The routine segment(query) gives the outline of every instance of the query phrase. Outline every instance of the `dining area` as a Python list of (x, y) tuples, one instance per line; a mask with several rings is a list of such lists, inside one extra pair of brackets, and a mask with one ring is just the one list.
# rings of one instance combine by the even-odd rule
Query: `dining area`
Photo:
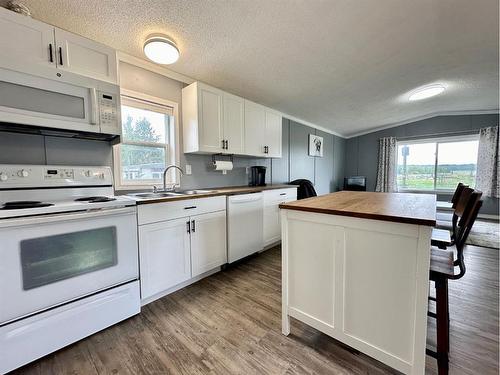
[(290, 318), (296, 319), (375, 359), (400, 372), (407, 374), (423, 374), (426, 370), (426, 362), (429, 357), (434, 361), (439, 375), (449, 374), (449, 349), (455, 344), (450, 338), (450, 317), (462, 306), (450, 305), (449, 285), (464, 277), (467, 267), (464, 253), (466, 242), (482, 205), (482, 192), (459, 183), (450, 202), (452, 212), (452, 231), (436, 228), (436, 194), (387, 193), (344, 191), (318, 197), (282, 204), (281, 209), (283, 241), (282, 246), (282, 333), (287, 336), (291, 331)]

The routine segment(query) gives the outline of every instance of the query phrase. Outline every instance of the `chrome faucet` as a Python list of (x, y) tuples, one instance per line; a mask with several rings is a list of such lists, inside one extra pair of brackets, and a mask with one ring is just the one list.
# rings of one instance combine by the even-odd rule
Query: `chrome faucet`
[[(166, 175), (169, 169), (174, 168), (178, 169), (180, 172), (180, 174), (181, 178), (184, 173), (184, 171), (179, 167), (175, 165), (171, 165), (167, 167), (166, 167), (163, 173), (163, 191), (167, 191), (166, 186)], [(175, 184), (173, 189), (170, 190), (174, 190), (175, 188)], [(180, 178), (179, 180), (179, 186), (180, 184)]]

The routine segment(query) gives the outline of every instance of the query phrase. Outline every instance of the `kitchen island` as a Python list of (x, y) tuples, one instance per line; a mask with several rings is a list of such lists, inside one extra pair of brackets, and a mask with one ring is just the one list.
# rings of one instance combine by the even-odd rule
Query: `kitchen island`
[(421, 194), (353, 192), (344, 191), (327, 195), (281, 204), (282, 232), (282, 330), (285, 335), (290, 334), (290, 316), (297, 319), (405, 374), (424, 374), (431, 232), (435, 223), (436, 195)]

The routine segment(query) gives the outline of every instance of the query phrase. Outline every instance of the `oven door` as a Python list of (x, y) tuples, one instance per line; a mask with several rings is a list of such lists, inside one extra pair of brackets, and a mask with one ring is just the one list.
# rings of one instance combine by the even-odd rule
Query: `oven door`
[(46, 127), (88, 132), (99, 132), (98, 118), (98, 93), (95, 88), (85, 87), (5, 69), (0, 69), (0, 107), (1, 121), (5, 122)]
[(135, 207), (114, 209), (1, 220), (0, 223), (0, 325), (29, 315), (138, 278), (138, 251), (136, 214)]

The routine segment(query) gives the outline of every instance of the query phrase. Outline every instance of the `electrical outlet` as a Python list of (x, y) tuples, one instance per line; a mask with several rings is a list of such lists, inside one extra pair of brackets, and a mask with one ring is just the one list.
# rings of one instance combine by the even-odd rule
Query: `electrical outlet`
[(192, 173), (192, 169), (190, 164), (186, 164), (185, 167), (185, 174), (187, 175), (191, 175)]

